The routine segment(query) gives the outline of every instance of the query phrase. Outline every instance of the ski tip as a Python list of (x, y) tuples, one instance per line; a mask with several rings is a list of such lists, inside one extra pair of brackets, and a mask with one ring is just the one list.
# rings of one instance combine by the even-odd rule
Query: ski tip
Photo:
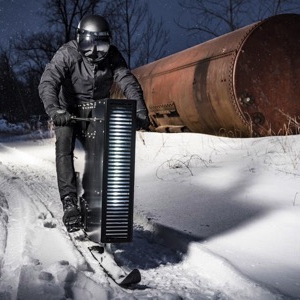
[(120, 286), (124, 287), (128, 287), (132, 285), (137, 284), (141, 281), (141, 275), (139, 270), (137, 269), (133, 269), (124, 279), (123, 277), (119, 283)]

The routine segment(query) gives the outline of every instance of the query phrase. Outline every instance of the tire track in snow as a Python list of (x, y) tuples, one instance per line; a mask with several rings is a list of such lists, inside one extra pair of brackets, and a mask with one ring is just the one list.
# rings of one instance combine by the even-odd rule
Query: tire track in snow
[(55, 171), (55, 163), (40, 158), (33, 153), (32, 155), (18, 149), (0, 144), (1, 156), (1, 160), (4, 165), (16, 176), (21, 178), (26, 185), (33, 191), (35, 196), (42, 200), (44, 199), (43, 203), (47, 206), (47, 205), (51, 204), (60, 198), (57, 190), (57, 185)]
[(19, 178), (27, 188), (27, 193), (32, 202), (40, 212), (39, 219), (43, 219), (47, 222), (46, 227), (55, 227), (59, 224), (61, 228), (63, 226), (62, 219), (62, 208), (57, 187), (57, 181), (55, 171), (55, 166), (54, 162), (46, 160), (34, 155), (35, 152), (29, 155), (28, 151), (22, 151), (18, 149), (10, 147), (0, 144), (1, 158), (2, 162), (11, 173), (11, 175)]
[(19, 179), (11, 175), (3, 165), (0, 165), (1, 178), (0, 189), (4, 192), (2, 192), (7, 201), (9, 210), (7, 224), (7, 234), (6, 243), (1, 268), (1, 276), (0, 291), (5, 291), (4, 293), (11, 295), (12, 300), (16, 298), (19, 282), (20, 271), (23, 264), (23, 257), (26, 240), (26, 231), (34, 215), (36, 208), (27, 202), (26, 193), (19, 183)]
[(0, 239), (0, 280), (2, 275), (1, 268), (2, 264), (6, 246), (7, 244), (7, 232), (8, 212), (8, 205), (7, 200), (4, 194), (3, 194), (0, 189), (0, 230), (1, 234)]
[[(108, 282), (102, 270), (99, 266), (94, 275), (87, 263), (87, 257), (83, 255), (82, 250), (76, 248), (65, 229), (61, 220), (56, 219), (56, 206), (49, 199), (50, 191), (48, 195), (44, 193), (49, 187), (49, 181), (33, 181), (40, 178), (40, 174), (46, 174), (44, 169), (36, 169), (27, 163), (25, 173), (23, 161), (15, 161), (15, 155), (9, 155), (12, 149), (6, 148), (7, 152), (5, 159), (6, 166), (0, 162), (0, 190), (4, 191), (2, 198), (9, 205), (8, 209), (9, 215), (8, 221), (5, 226), (7, 234), (2, 264), (0, 268), (0, 299), (40, 299), (45, 296), (45, 291), (50, 291), (54, 295), (49, 299), (68, 298), (73, 298), (73, 289), (84, 298), (93, 299), (93, 291), (104, 300), (109, 293)], [(92, 295), (87, 287), (92, 287)], [(99, 274), (102, 280), (98, 280)]]

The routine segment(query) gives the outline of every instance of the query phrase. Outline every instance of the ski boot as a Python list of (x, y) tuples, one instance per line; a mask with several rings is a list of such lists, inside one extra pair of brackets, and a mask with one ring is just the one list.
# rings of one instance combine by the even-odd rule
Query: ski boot
[(72, 232), (77, 231), (81, 228), (82, 228), (81, 215), (79, 208), (77, 204), (77, 197), (73, 195), (66, 195), (62, 200), (64, 214), (63, 217), (63, 221), (66, 227), (68, 232)]

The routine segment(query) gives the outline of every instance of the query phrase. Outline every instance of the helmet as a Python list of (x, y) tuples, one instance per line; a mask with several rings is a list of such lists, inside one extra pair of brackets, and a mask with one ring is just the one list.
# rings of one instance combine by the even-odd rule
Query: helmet
[(107, 55), (110, 45), (111, 34), (109, 25), (107, 21), (103, 17), (99, 15), (84, 16), (79, 23), (77, 29), (77, 40), (79, 49), (85, 57), (86, 56), (91, 63), (96, 63), (100, 61)]

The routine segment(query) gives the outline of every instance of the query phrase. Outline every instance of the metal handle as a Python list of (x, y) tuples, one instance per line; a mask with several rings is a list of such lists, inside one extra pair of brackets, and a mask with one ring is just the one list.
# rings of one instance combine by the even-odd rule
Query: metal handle
[(97, 117), (89, 118), (82, 118), (74, 116), (71, 116), (72, 121), (73, 120), (80, 121), (88, 121), (86, 122), (91, 121), (104, 121), (104, 119), (102, 118), (95, 118)]

